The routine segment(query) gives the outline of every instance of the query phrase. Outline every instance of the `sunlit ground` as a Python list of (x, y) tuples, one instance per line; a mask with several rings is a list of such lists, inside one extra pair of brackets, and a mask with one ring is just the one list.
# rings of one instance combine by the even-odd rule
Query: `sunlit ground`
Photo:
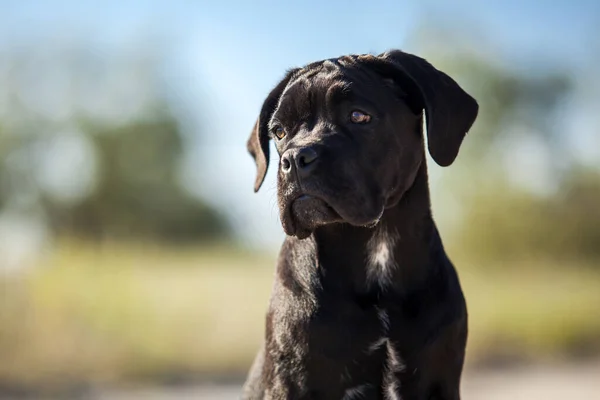
[[(76, 241), (61, 241), (56, 252), (50, 254), (26, 275), (2, 280), (0, 308), (0, 388), (32, 388), (42, 391), (62, 390), (73, 385), (116, 386), (125, 384), (158, 385), (175, 382), (195, 382), (211, 378), (242, 379), (262, 338), (265, 311), (272, 283), (275, 254), (257, 254), (227, 246), (189, 249), (110, 243), (97, 247)], [(470, 333), (467, 370), (477, 367), (519, 362), (554, 362), (592, 357), (599, 354), (600, 320), (600, 273), (584, 265), (565, 266), (564, 262), (553, 264), (540, 260), (526, 262), (476, 267), (457, 261), (470, 312)]]

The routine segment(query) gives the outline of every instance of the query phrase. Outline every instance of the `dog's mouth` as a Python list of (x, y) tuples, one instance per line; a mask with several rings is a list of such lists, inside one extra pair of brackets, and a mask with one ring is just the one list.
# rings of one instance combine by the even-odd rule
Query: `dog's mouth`
[(284, 215), (282, 215), (282, 225), (286, 235), (295, 236), (301, 239), (308, 237), (315, 228), (326, 224), (343, 221), (343, 220), (330, 204), (321, 198), (310, 194), (302, 194), (289, 202), (285, 208)]

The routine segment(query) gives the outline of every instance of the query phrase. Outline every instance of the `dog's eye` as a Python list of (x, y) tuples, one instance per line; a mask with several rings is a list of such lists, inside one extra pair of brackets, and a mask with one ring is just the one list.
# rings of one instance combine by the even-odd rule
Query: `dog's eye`
[(277, 127), (273, 129), (273, 134), (276, 138), (280, 140), (283, 139), (286, 135), (285, 130), (281, 127)]
[(356, 110), (355, 110), (351, 112), (350, 117), (351, 122), (357, 124), (365, 124), (371, 121), (371, 116), (360, 111)]

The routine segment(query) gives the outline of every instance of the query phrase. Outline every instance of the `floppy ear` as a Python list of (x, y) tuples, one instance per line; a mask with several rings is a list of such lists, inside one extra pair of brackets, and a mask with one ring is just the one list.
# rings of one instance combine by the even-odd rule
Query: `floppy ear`
[(263, 104), (258, 118), (251, 133), (250, 137), (247, 142), (247, 149), (254, 159), (257, 167), (257, 174), (253, 191), (257, 192), (263, 183), (268, 168), (269, 160), (269, 146), (268, 123), (277, 106), (280, 97), (283, 91), (293, 76), (299, 69), (289, 70), (283, 79), (268, 95)]
[(442, 166), (448, 166), (453, 163), (458, 153), (462, 141), (476, 119), (478, 112), (478, 105), (475, 99), (467, 93), (450, 77), (434, 67), (424, 59), (398, 50), (393, 50), (382, 54), (376, 57), (380, 62), (372, 62), (375, 57), (369, 58), (368, 63), (380, 72), (395, 79), (407, 93), (413, 109), (419, 112), (424, 108), (426, 113), (427, 121), (427, 132), (429, 152), (436, 163)]

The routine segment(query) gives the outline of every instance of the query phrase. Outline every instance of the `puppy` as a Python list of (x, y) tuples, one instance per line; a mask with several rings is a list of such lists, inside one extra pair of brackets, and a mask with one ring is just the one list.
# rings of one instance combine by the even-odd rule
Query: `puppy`
[(350, 399), (460, 400), (459, 388), (467, 337), (467, 310), (457, 274), (446, 254), (431, 214), (422, 119), (425, 112), (428, 149), (434, 161), (444, 167), (454, 162), (464, 137), (478, 114), (478, 103), (448, 76), (417, 56), (396, 50), (377, 55), (352, 55), (321, 61), (289, 71), (266, 98), (247, 145), (258, 167), (254, 190), (261, 188), (269, 162), (269, 144), (272, 139), (278, 152), (277, 198), (283, 229), (287, 235), (278, 258), (275, 281), (266, 320), (266, 339), (252, 366), (242, 393), (244, 399)]

